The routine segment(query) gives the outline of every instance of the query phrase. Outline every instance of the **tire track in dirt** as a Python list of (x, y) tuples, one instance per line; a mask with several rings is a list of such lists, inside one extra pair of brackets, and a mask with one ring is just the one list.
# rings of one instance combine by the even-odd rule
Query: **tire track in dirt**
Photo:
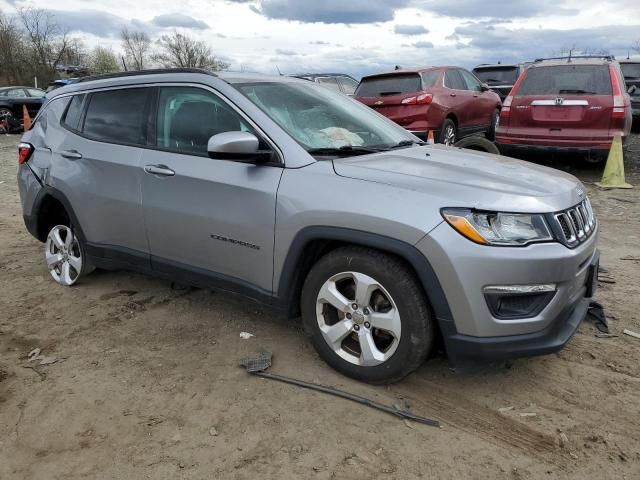
[(412, 378), (407, 378), (402, 384), (392, 387), (392, 391), (399, 393), (405, 398), (418, 405), (427, 413), (441, 421), (445, 426), (449, 425), (476, 436), (480, 436), (495, 445), (520, 452), (546, 463), (562, 464), (566, 463), (566, 456), (559, 452), (554, 436), (540, 432), (522, 423), (493, 411), (437, 384), (429, 381)]

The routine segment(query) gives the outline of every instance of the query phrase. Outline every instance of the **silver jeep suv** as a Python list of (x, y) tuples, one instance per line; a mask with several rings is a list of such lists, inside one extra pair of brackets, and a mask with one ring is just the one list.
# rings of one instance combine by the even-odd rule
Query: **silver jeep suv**
[(181, 69), (101, 76), (56, 90), (20, 143), (18, 179), (26, 227), (45, 247), (45, 260), (52, 278), (61, 285), (71, 286), (94, 268), (134, 270), (198, 286), (236, 292), (302, 317), (306, 332), (321, 357), (344, 374), (375, 384), (397, 381), (419, 366), (441, 341), (453, 367), (558, 351), (570, 338), (585, 315), (597, 276), (597, 223), (582, 184), (571, 175), (521, 161), (443, 146), (426, 146), (407, 131), (352, 99), (304, 80), (230, 73), (216, 75), (197, 70)]

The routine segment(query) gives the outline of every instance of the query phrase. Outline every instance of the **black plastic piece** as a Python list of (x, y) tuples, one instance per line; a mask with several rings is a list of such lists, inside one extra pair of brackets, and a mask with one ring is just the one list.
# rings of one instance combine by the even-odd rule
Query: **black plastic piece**
[(147, 75), (166, 74), (206, 74), (215, 77), (219, 76), (214, 73), (203, 69), (193, 68), (165, 68), (161, 69), (157, 69), (139, 70), (104, 74), (84, 77), (73, 84), (77, 84), (95, 80), (112, 79), (126, 77)]
[(510, 293), (485, 293), (485, 300), (492, 315), (497, 319), (508, 320), (530, 318), (534, 317), (540, 313), (549, 303), (556, 293), (554, 292)]

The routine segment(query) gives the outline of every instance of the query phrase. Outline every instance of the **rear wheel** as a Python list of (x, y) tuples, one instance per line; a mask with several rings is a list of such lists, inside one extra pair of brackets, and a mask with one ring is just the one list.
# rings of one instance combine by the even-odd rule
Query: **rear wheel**
[(413, 272), (400, 260), (375, 250), (353, 247), (344, 247), (336, 250), (321, 258), (309, 272), (302, 291), (302, 316), (305, 329), (319, 355), (331, 366), (345, 375), (371, 383), (390, 383), (401, 379), (420, 365), (431, 350), (434, 337), (434, 323), (425, 297)]
[(85, 253), (80, 240), (70, 227), (63, 225), (55, 225), (49, 232), (45, 244), (45, 258), (49, 272), (54, 280), (61, 285), (66, 286), (71, 286), (75, 284), (81, 275), (90, 273), (93, 268), (86, 259)]
[(451, 119), (447, 118), (444, 122), (441, 129), (440, 135), (439, 142), (448, 146), (453, 145), (456, 141), (457, 136), (457, 132), (455, 124)]
[(486, 138), (494, 142), (496, 134), (496, 129), (498, 128), (500, 119), (500, 110), (496, 108), (492, 114), (491, 123), (486, 133)]

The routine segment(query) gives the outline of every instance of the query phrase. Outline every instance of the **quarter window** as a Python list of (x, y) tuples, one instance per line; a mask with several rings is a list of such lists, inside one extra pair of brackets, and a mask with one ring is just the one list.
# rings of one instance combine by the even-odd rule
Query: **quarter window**
[(341, 91), (337, 81), (335, 77), (318, 77), (317, 81), (321, 85), (335, 90), (340, 92)]
[(70, 128), (76, 130), (80, 130), (79, 125), (82, 112), (82, 107), (85, 96), (84, 94), (82, 95), (74, 95), (72, 98), (64, 118), (63, 123)]
[(144, 145), (145, 139), (147, 114), (146, 110), (149, 88), (133, 88), (98, 92), (91, 94), (84, 124), (83, 133), (89, 137), (96, 140), (117, 143)]
[(337, 80), (341, 87), (343, 92), (348, 95), (353, 95), (359, 83), (348, 77), (338, 77)]
[(241, 116), (217, 96), (210, 92), (203, 89), (192, 87), (166, 87), (160, 89), (158, 105), (157, 132), (157, 145), (161, 148), (181, 153), (208, 156), (207, 147), (209, 138), (217, 134), (232, 131), (247, 131), (255, 134), (254, 130), (245, 122)]

